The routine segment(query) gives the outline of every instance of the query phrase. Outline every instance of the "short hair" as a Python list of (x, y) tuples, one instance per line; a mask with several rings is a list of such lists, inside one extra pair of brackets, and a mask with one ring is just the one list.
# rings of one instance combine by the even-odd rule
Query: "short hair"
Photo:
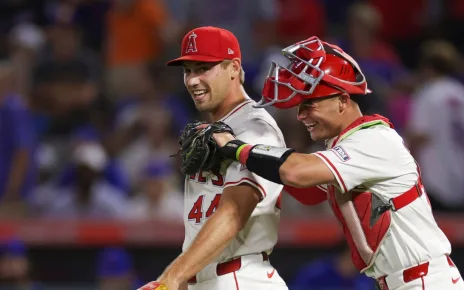
[(381, 28), (382, 24), (382, 17), (380, 13), (377, 8), (370, 4), (365, 2), (356, 2), (349, 7), (347, 11), (348, 18), (353, 20), (356, 19), (361, 21), (372, 31), (376, 32)]
[(457, 71), (462, 60), (456, 47), (451, 43), (447, 41), (441, 40), (432, 40), (424, 42), (421, 46), (421, 61), (422, 65), (431, 68), (439, 73), (444, 75), (453, 74)]
[[(240, 80), (240, 84), (243, 85), (245, 81), (245, 73), (242, 66), (241, 68), (240, 66), (240, 71), (239, 76)], [(225, 60), (221, 62), (221, 66), (222, 68), (226, 68), (232, 61), (233, 60)]]

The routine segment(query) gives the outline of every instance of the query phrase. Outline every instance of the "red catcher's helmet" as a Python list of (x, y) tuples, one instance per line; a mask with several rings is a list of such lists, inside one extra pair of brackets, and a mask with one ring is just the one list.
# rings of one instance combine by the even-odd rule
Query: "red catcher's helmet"
[(353, 94), (367, 94), (371, 92), (367, 87), (367, 82), (357, 62), (337, 46), (321, 41), (315, 36), (290, 46), (282, 50), (283, 55), (290, 59), (290, 64), (286, 67), (280, 65), (273, 61), (262, 91), (262, 97), (255, 107), (261, 108), (273, 105), (274, 107), (283, 109), (293, 107), (298, 105), (306, 99), (311, 99), (325, 97), (342, 93)]

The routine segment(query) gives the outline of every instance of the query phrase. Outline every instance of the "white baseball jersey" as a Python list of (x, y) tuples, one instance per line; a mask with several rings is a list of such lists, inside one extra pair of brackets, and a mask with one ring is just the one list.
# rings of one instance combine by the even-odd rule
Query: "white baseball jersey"
[[(208, 172), (201, 172), (193, 176), (187, 176), (185, 182), (185, 199), (184, 206), (185, 239), (183, 246), (183, 250), (189, 247), (202, 227), (204, 223), (215, 211), (224, 188), (241, 184), (248, 184), (259, 190), (263, 198), (257, 205), (245, 227), (222, 253), (215, 262), (221, 262), (234, 257), (266, 251), (269, 252), (276, 244), (278, 237), (278, 228), (280, 220), (280, 211), (278, 202), (283, 186), (264, 179), (250, 172), (238, 162), (234, 162), (228, 167), (225, 175), (212, 175)], [(251, 107), (256, 102), (248, 100), (235, 108), (221, 120), (232, 128), (238, 139), (254, 144), (267, 144), (284, 147), (285, 145), (283, 136), (275, 121), (266, 110)]]
[[(336, 177), (338, 190), (345, 196), (350, 191), (371, 192), (387, 204), (390, 198), (396, 197), (413, 187), (418, 179), (417, 165), (397, 132), (384, 123), (374, 125), (368, 122), (360, 122), (358, 126), (342, 135), (341, 138), (328, 140), (328, 150), (313, 153), (323, 160)], [(425, 194), (418, 198), (408, 205), (395, 212), (391, 211), (391, 225), (377, 254), (371, 267), (366, 270), (366, 275), (376, 278), (407, 268), (451, 252), (451, 247), (447, 238), (437, 225)]]
[(417, 159), (423, 168), (422, 172), (424, 184), (434, 196), (433, 197), (445, 204), (455, 206), (464, 204), (464, 150), (464, 86), (457, 81), (450, 78), (442, 78), (428, 83), (415, 94), (411, 106), (411, 114), (409, 122), (409, 130), (415, 133), (422, 134), (430, 137), (427, 143), (419, 150)]

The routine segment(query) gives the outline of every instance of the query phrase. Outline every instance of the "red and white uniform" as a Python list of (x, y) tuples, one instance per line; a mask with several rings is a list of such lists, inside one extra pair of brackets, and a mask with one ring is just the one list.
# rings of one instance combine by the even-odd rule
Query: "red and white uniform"
[[(262, 199), (253, 212), (245, 227), (215, 261), (206, 267), (190, 280), (189, 290), (205, 290), (274, 289), (288, 290), (286, 284), (269, 262), (268, 256), (277, 242), (280, 217), (280, 210), (279, 201), (283, 186), (264, 179), (250, 172), (238, 162), (232, 162), (224, 174), (218, 173), (201, 172), (193, 176), (187, 176), (185, 183), (185, 207), (184, 211), (185, 239), (183, 246), (183, 250), (187, 249), (195, 238), (205, 222), (215, 211), (223, 190), (227, 187), (242, 184), (249, 184), (260, 191)], [(258, 109), (251, 107), (256, 103), (250, 99), (235, 108), (221, 120), (230, 126), (238, 138), (246, 142), (264, 144), (285, 147), (284, 138), (274, 119), (263, 109)]]
[[(416, 289), (438, 290), (449, 289), (464, 289), (464, 284), (457, 269), (449, 257), (451, 250), (450, 242), (436, 223), (426, 194), (420, 178), (420, 171), (414, 159), (404, 145), (403, 141), (386, 118), (377, 115), (361, 117), (338, 136), (327, 141), (327, 150), (314, 153), (330, 168), (337, 180), (337, 184), (326, 186), (327, 197), (335, 214), (341, 223), (348, 243), (352, 250), (353, 263), (363, 273), (378, 280), (382, 289), (399, 289), (403, 290)], [(373, 223), (371, 218), (380, 202), (388, 205), (391, 198), (397, 210), (385, 210)], [(318, 187), (311, 190), (321, 192), (324, 188)]]

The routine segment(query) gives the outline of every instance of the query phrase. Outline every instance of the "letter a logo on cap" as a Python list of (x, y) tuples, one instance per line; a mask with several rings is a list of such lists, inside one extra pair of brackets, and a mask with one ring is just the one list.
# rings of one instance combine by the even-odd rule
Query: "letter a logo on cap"
[(189, 37), (188, 42), (185, 53), (193, 52), (197, 52), (196, 42), (195, 38), (196, 40), (197, 35), (193, 32), (192, 33)]

